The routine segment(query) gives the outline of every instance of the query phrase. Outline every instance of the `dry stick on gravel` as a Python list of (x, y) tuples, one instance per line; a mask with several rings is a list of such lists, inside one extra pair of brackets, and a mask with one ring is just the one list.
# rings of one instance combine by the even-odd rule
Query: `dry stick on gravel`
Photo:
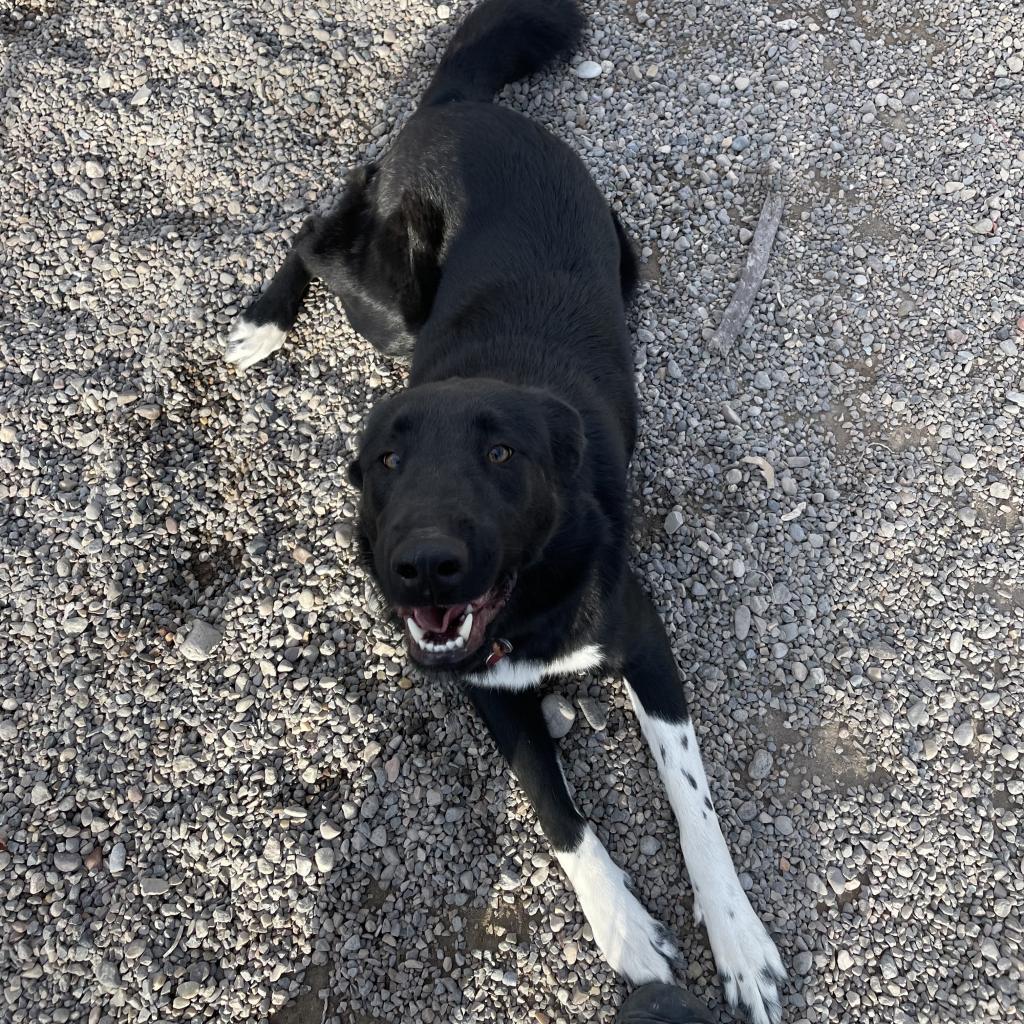
[(774, 172), (769, 180), (769, 188), (750, 247), (746, 263), (734, 294), (719, 324), (710, 341), (711, 348), (718, 353), (725, 353), (731, 349), (750, 311), (766, 271), (770, 254), (783, 211), (783, 198), (780, 175)]
[(177, 935), (173, 943), (163, 955), (165, 959), (177, 948), (183, 936), (186, 927), (182, 924), (179, 928)]

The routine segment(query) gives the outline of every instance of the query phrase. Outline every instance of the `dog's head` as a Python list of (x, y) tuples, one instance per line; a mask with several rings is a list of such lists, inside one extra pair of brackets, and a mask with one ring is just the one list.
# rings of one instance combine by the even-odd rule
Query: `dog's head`
[(377, 405), (369, 416), (357, 459), (349, 466), (349, 479), (362, 493), (360, 524), (363, 551), (378, 585), (404, 624), (411, 657), (428, 666), (455, 668), (478, 659), (478, 653), (500, 639), (501, 615), (520, 575), (538, 563), (557, 530), (582, 459), (584, 440), (581, 418), (572, 407), (546, 391), (482, 379), (452, 380), (409, 388)]

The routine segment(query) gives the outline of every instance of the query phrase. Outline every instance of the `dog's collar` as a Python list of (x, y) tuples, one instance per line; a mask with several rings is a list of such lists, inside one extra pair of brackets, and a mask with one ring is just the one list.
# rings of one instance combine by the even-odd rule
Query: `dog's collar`
[(514, 648), (511, 642), (505, 639), (499, 639), (493, 643), (491, 652), (488, 656), (485, 663), (487, 668), (492, 668), (503, 658), (510, 654)]

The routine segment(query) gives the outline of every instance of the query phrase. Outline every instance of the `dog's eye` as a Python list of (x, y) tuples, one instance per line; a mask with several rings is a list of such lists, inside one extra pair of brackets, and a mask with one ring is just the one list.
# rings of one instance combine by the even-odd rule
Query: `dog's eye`
[(488, 460), (494, 464), (501, 464), (506, 462), (513, 456), (513, 450), (508, 446), (499, 444), (490, 448), (487, 454)]
[(388, 469), (391, 470), (397, 469), (400, 465), (401, 459), (400, 455), (396, 452), (385, 452), (380, 458), (381, 463)]

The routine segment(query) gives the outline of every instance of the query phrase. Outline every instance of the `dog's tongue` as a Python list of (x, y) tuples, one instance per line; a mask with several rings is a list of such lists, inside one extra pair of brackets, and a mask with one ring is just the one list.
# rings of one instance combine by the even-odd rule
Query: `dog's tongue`
[(428, 606), (416, 607), (412, 609), (414, 620), (426, 632), (441, 634), (447, 633), (449, 626), (453, 619), (461, 615), (467, 606), (463, 604), (452, 606)]

